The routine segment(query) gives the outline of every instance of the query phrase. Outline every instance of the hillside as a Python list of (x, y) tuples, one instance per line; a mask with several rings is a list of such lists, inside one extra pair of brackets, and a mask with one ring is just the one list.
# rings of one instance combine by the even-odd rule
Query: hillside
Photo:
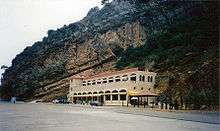
[(163, 76), (167, 77), (169, 81), (163, 82), (159, 77), (157, 87), (163, 91), (159, 99), (164, 102), (176, 101), (181, 105), (185, 104), (192, 108), (200, 108), (203, 104), (212, 107), (218, 103), (218, 70), (219, 66), (218, 35), (218, 21), (217, 2), (202, 2), (204, 1), (190, 2), (158, 1), (152, 0), (148, 1), (136, 0), (114, 0), (110, 3), (106, 3), (102, 9), (95, 7), (88, 12), (87, 16), (80, 21), (65, 26), (57, 30), (48, 30), (48, 37), (44, 37), (42, 41), (35, 42), (33, 46), (25, 48), (23, 52), (17, 55), (12, 62), (12, 66), (7, 69), (3, 75), (1, 89), (1, 97), (8, 99), (14, 94), (19, 97), (28, 100), (41, 98), (45, 101), (50, 101), (55, 98), (66, 95), (68, 91), (68, 77), (78, 73), (90, 75), (109, 70), (115, 70), (132, 67), (147, 67)]

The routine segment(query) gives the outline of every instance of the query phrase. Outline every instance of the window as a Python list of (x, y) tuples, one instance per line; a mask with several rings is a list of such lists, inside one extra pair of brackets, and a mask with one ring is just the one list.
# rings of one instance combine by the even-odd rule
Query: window
[(104, 78), (102, 83), (107, 83), (107, 79), (105, 78)]
[(112, 100), (118, 100), (118, 94), (114, 94), (113, 96), (112, 94)]
[(127, 75), (123, 75), (125, 76), (122, 76), (122, 81), (127, 81), (128, 80), (128, 76)]
[(136, 76), (132, 77), (130, 77), (131, 82), (132, 81), (136, 81)]
[(88, 81), (87, 85), (91, 85), (91, 81)]
[(142, 81), (142, 75), (139, 76), (139, 81)]
[(86, 86), (86, 81), (83, 81), (83, 84), (81, 85)]
[(110, 77), (109, 79), (109, 83), (115, 82), (113, 80), (113, 77)]
[(99, 78), (97, 81), (97, 84), (101, 84), (101, 80)]
[(105, 99), (106, 101), (110, 101), (110, 95), (105, 95)]
[(153, 82), (153, 77), (151, 75), (150, 79), (150, 82)]
[(143, 90), (143, 87), (141, 87), (141, 90)]
[(150, 82), (150, 76), (148, 76), (148, 81), (146, 82)]
[(120, 96), (120, 100), (126, 100), (126, 95), (125, 94), (121, 94)]
[(136, 81), (136, 74), (131, 74), (130, 77), (131, 82), (132, 81)]
[(145, 81), (145, 76), (143, 74), (142, 78), (142, 81)]
[(120, 76), (116, 76), (115, 78), (115, 82), (117, 82), (121, 81)]
[(94, 81), (93, 79), (92, 85), (95, 85), (96, 83), (95, 79)]
[(119, 93), (117, 92), (119, 91), (116, 90), (112, 91), (112, 93)]
[(136, 88), (137, 87), (132, 88), (135, 90)]

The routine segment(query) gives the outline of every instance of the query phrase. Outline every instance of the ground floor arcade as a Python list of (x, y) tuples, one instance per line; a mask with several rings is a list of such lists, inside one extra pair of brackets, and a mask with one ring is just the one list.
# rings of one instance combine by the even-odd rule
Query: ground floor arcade
[(92, 101), (97, 101), (103, 104), (104, 105), (114, 105), (129, 106), (133, 105), (134, 106), (147, 106), (152, 105), (156, 103), (156, 98), (157, 96), (158, 95), (147, 92), (130, 92), (125, 91), (121, 92), (100, 92), (96, 94), (79, 94), (71, 96), (70, 97), (70, 101), (73, 103), (84, 104), (88, 104)]

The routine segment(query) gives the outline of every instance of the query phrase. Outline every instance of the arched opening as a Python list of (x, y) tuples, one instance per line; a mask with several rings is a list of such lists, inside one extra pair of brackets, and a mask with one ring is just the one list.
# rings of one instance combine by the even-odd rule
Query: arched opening
[(113, 90), (112, 93), (118, 93), (118, 91), (117, 90)]
[(86, 92), (83, 92), (83, 95), (86, 95)]
[(97, 92), (93, 92), (93, 94), (97, 94)]
[(74, 93), (74, 95), (77, 95), (77, 93)]
[(127, 90), (123, 89), (118, 92), (122, 93), (127, 92), (125, 91)]
[(101, 91), (100, 90), (99, 94), (103, 94), (105, 92)]
[(120, 93), (120, 100), (122, 101), (126, 100), (126, 92), (128, 92), (124, 89), (123, 89), (119, 91)]
[(105, 91), (105, 95), (106, 93), (105, 98), (106, 101), (110, 101), (111, 100), (110, 93), (112, 92), (108, 91)]
[[(112, 97), (113, 102), (114, 101), (118, 100), (118, 94), (113, 94)], [(118, 93), (118, 91), (117, 90), (113, 90), (112, 93)]]
[(88, 92), (88, 94), (92, 94), (92, 92)]
[(81, 93), (78, 93), (78, 95), (81, 95)]
[(105, 91), (106, 95), (108, 93), (112, 93), (109, 91)]

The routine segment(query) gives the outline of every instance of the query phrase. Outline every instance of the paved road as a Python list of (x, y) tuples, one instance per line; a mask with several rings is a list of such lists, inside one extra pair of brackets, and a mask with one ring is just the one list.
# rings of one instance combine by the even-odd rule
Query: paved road
[[(216, 131), (220, 129), (220, 125), (217, 120), (219, 120), (219, 113), (194, 113), (166, 112), (162, 112), (132, 108), (108, 107), (96, 107), (73, 105), (65, 105), (43, 104), (9, 104), (0, 104), (0, 131), (148, 131), (149, 130), (158, 131)], [(209, 118), (204, 120), (203, 118)]]

